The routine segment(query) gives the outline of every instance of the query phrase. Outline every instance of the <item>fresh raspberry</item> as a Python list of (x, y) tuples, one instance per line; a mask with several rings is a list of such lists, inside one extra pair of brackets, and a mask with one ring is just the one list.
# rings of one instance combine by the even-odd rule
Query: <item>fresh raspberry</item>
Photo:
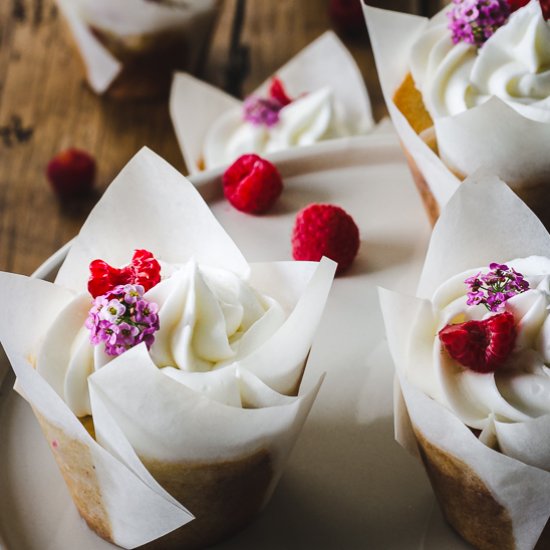
[(326, 256), (338, 263), (337, 273), (342, 273), (349, 267), (357, 254), (360, 242), (359, 230), (352, 217), (341, 208), (337, 206), (328, 204), (311, 204), (300, 211), (297, 215), (292, 235), (292, 242), (293, 256), (295, 260), (319, 261), (322, 257)]
[(287, 94), (282, 82), (278, 77), (274, 77), (271, 82), (269, 89), (269, 96), (273, 99), (280, 103), (283, 107), (289, 104), (293, 101)]
[(362, 3), (358, 0), (330, 0), (329, 5), (329, 16), (337, 30), (343, 34), (350, 36), (355, 36), (365, 31), (365, 25), (362, 7)]
[(271, 163), (255, 154), (247, 154), (238, 158), (223, 174), (223, 187), (225, 196), (234, 207), (244, 212), (255, 214), (260, 214), (271, 208), (281, 193), (283, 188), (282, 179), (276, 167)]
[(540, 5), (542, 12), (544, 20), (547, 21), (550, 19), (550, 0), (540, 0)]
[(74, 148), (70, 148), (59, 153), (50, 160), (46, 169), (46, 175), (54, 191), (62, 198), (71, 197), (84, 194), (92, 188), (95, 176), (96, 167), (94, 159), (86, 152)]
[(135, 251), (130, 264), (120, 269), (111, 266), (102, 260), (97, 259), (90, 262), (90, 276), (88, 282), (88, 290), (94, 298), (105, 294), (118, 285), (133, 284), (142, 285), (145, 292), (160, 282), (160, 265), (151, 252), (141, 249)]
[(508, 0), (508, 2), (510, 6), (511, 11), (513, 12), (519, 9), (529, 3), (530, 0)]
[(460, 364), (477, 372), (482, 373), (494, 372), (504, 363), (514, 348), (516, 333), (513, 315), (507, 311), (493, 316), (481, 321), (470, 321), (453, 325), (448, 325), (439, 332), (439, 338), (448, 354)]

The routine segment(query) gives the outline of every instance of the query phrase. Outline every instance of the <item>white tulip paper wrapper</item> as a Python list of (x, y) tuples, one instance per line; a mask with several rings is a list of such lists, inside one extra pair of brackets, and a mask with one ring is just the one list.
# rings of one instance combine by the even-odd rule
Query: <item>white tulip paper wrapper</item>
[(550, 140), (550, 124), (537, 122), (526, 118), (496, 97), (477, 107), (468, 110), (458, 115), (434, 119), (439, 156), (432, 150), (414, 130), (393, 101), (394, 94), (409, 72), (409, 57), (413, 44), (425, 32), (428, 22), (427, 18), (364, 6), (364, 13), (386, 104), (396, 130), (404, 148), (413, 161), (413, 174), (416, 168), (428, 186), (440, 210), (458, 188), (462, 178), (482, 169), (498, 176), (517, 192), (529, 192), (530, 187), (546, 182), (550, 168), (547, 145)]
[[(87, 455), (91, 480), (80, 486), (74, 502), (90, 525), (105, 538), (130, 549), (163, 535), (193, 519), (190, 513), (155, 481), (140, 459), (150, 464), (223, 464), (260, 453), (270, 470), (259, 505), (265, 504), (280, 477), (285, 462), (317, 394), (321, 379), (306, 393), (294, 398), (280, 394), (297, 391), (312, 341), (336, 270), (333, 261), (248, 264), (190, 182), (149, 149), (142, 149), (111, 184), (82, 227), (60, 269), (55, 284), (8, 273), (0, 273), (0, 295), (5, 313), (0, 319), (0, 338), (17, 376), (17, 388), (36, 411), (66, 479), (73, 475), (63, 453), (76, 452)], [(136, 247), (151, 250), (159, 260), (181, 264), (192, 257), (199, 263), (225, 268), (247, 278), (255, 289), (278, 300), (289, 316), (273, 337), (234, 365), (204, 374), (214, 397), (193, 390), (196, 373), (189, 373), (189, 387), (161, 373), (142, 344), (117, 357), (87, 378), (97, 441), (93, 439), (58, 394), (33, 367), (40, 344), (53, 320), (72, 299), (86, 288), (89, 262), (98, 257), (113, 265), (125, 265)], [(228, 384), (240, 393), (244, 408), (232, 407), (215, 400), (216, 391)], [(53, 352), (61, 357), (65, 352), (63, 335), (52, 335), (62, 343)], [(87, 513), (87, 497), (97, 504), (95, 512)]]
[[(494, 423), (502, 442), (509, 440), (508, 457), (487, 447), (451, 412), (408, 382), (406, 372), (413, 365), (431, 359), (431, 354), (417, 354), (419, 346), (411, 347), (412, 327), (423, 320), (430, 326), (432, 311), (429, 299), (437, 287), (454, 275), (476, 266), (533, 255), (550, 256), (550, 236), (536, 217), (508, 187), (494, 176), (474, 175), (465, 182), (443, 210), (433, 232), (416, 298), (380, 288), (380, 297), (389, 346), (396, 367), (398, 384), (395, 403), (396, 437), (404, 447), (417, 454), (420, 449), (437, 496), (448, 519), (463, 536), (480, 548), (504, 548), (533, 549), (550, 515), (550, 414), (532, 421), (514, 424)], [(437, 447), (440, 461), (432, 462), (431, 446)], [(480, 503), (485, 497), (496, 502), (493, 507)], [(452, 491), (446, 484), (454, 476), (456, 485)], [(546, 471), (534, 466), (543, 463)]]
[(193, 67), (201, 52), (213, 13), (217, 8), (218, 0), (198, 0), (187, 2), (185, 8), (180, 7), (176, 8), (144, 0), (55, 0), (67, 23), (84, 63), (89, 84), (96, 93), (101, 94), (107, 90), (122, 70), (123, 63), (112, 54), (93, 33), (89, 26), (91, 24), (122, 38), (139, 36), (176, 30), (188, 36), (187, 43), (196, 45), (189, 62)]
[[(300, 52), (273, 74), (280, 77), (290, 96), (297, 96), (305, 92), (312, 92), (327, 86), (332, 90), (335, 100), (345, 108), (345, 123), (356, 130), (356, 134), (365, 134), (374, 127), (369, 97), (361, 74), (352, 56), (342, 43), (332, 31), (327, 31)], [(229, 111), (234, 110), (238, 119), (242, 108), (242, 102), (220, 90), (185, 73), (175, 73), (170, 98), (170, 111), (176, 134), (189, 173), (194, 174), (202, 169), (204, 140), (209, 128), (223, 115)], [(271, 77), (252, 93), (262, 96), (266, 94), (271, 80)], [(313, 148), (318, 145), (314, 144), (301, 147)]]

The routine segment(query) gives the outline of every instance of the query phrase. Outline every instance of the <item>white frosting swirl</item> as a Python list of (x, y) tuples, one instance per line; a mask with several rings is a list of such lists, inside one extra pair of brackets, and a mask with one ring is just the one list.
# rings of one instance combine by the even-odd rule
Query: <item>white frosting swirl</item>
[(431, 20), (426, 31), (413, 46), (410, 61), (413, 78), (422, 95), (427, 109), (433, 118), (456, 115), (466, 110), (484, 103), (491, 97), (496, 96), (527, 118), (541, 122), (550, 122), (550, 25), (544, 20), (538, 1), (532, 0), (527, 5), (511, 14), (508, 22), (497, 30), (479, 49), (463, 42), (453, 45), (446, 15), (442, 12)]
[(251, 153), (262, 154), (275, 152), (297, 146), (309, 145), (325, 140), (349, 135), (353, 132), (345, 125), (343, 109), (334, 99), (331, 89), (327, 87), (300, 97), (281, 109), (279, 113), (279, 120), (274, 126), (258, 125), (243, 120), (241, 108), (228, 111), (213, 124), (206, 135), (204, 145), (204, 159), (206, 168), (227, 164), (244, 154)]
[[(279, 329), (287, 317), (282, 307), (273, 299), (259, 294), (244, 281), (230, 271), (202, 266), (191, 261), (181, 266), (162, 265), (163, 280), (143, 296), (159, 306), (160, 329), (155, 333), (155, 340), (149, 352), (152, 360), (162, 372), (195, 390), (207, 394), (213, 399), (234, 406), (241, 405), (235, 369), (230, 366), (257, 349)], [(46, 335), (37, 360), (37, 369), (46, 378), (77, 416), (81, 417), (91, 413), (87, 382), (87, 377), (113, 359), (105, 353), (103, 344), (93, 346), (89, 339), (89, 332), (84, 323), (91, 305), (89, 294), (79, 294), (57, 317)], [(226, 366), (227, 373), (213, 373)]]
[(506, 264), (523, 274), (530, 285), (530, 289), (509, 299), (504, 308), (515, 316), (517, 334), (514, 350), (506, 363), (493, 373), (478, 373), (462, 366), (444, 350), (437, 334), (445, 325), (484, 319), (495, 314), (488, 311), (484, 305), (470, 306), (466, 304), (468, 288), (463, 280), (488, 268), (474, 269), (454, 276), (439, 287), (432, 297), (433, 315), (431, 327), (422, 322), (415, 328), (412, 339), (411, 357), (415, 357), (408, 369), (407, 376), (413, 384), (451, 410), (468, 426), (483, 430), (494, 420), (502, 422), (523, 422), (550, 412), (550, 322), (549, 318), (550, 296), (550, 259), (535, 256), (523, 259), (512, 260)]

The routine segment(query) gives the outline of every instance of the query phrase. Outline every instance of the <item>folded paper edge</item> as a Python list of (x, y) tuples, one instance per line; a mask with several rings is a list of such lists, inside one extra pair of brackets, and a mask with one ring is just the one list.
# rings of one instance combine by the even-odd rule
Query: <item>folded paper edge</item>
[(187, 105), (187, 100), (191, 101), (195, 94), (202, 93), (216, 97), (220, 107), (216, 111), (216, 116), (220, 116), (224, 113), (240, 106), (242, 102), (218, 88), (185, 72), (176, 72), (173, 77), (169, 99), (169, 112), (183, 158), (188, 172), (192, 175), (202, 171), (195, 147), (188, 144), (196, 144), (202, 150), (205, 137), (208, 130), (209, 124), (205, 123), (204, 116), (200, 119), (202, 125), (186, 125), (185, 121), (189, 109), (193, 110), (193, 105)]
[[(72, 4), (70, 0), (56, 0), (58, 7), (64, 16), (71, 31), (86, 69), (87, 77), (88, 81), (95, 93), (104, 94), (123, 68), (120, 61), (113, 56), (89, 30), (81, 19), (76, 6)], [(99, 74), (106, 70), (105, 74)]]

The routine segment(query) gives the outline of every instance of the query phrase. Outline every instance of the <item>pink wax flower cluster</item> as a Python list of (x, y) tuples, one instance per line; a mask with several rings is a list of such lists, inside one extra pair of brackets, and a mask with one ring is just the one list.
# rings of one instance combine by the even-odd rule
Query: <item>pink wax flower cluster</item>
[(458, 43), (462, 41), (480, 47), (500, 27), (506, 23), (512, 11), (513, 11), (509, 0), (453, 0), (454, 7), (447, 13), (449, 20), (449, 29), (451, 30), (453, 43)]
[(510, 298), (524, 292), (529, 289), (529, 283), (525, 280), (523, 275), (504, 264), (491, 263), (489, 267), (490, 271), (485, 274), (480, 272), (464, 281), (466, 285), (470, 287), (470, 291), (467, 295), (467, 305), (476, 305), (483, 304), (489, 311), (494, 312), (501, 311), (504, 307), (504, 303)]
[(272, 127), (279, 122), (279, 114), (281, 109), (293, 101), (289, 96), (288, 96), (280, 79), (273, 78), (266, 98), (253, 95), (246, 98), (243, 105), (243, 119), (257, 126), (264, 125), (268, 127)]
[(106, 354), (113, 356), (118, 356), (134, 346), (143, 342), (150, 348), (154, 341), (154, 334), (159, 328), (158, 305), (143, 298), (144, 287), (136, 284), (117, 285), (105, 294), (95, 298), (87, 319), (85, 325), (90, 331), (90, 342), (96, 346), (104, 342)]

